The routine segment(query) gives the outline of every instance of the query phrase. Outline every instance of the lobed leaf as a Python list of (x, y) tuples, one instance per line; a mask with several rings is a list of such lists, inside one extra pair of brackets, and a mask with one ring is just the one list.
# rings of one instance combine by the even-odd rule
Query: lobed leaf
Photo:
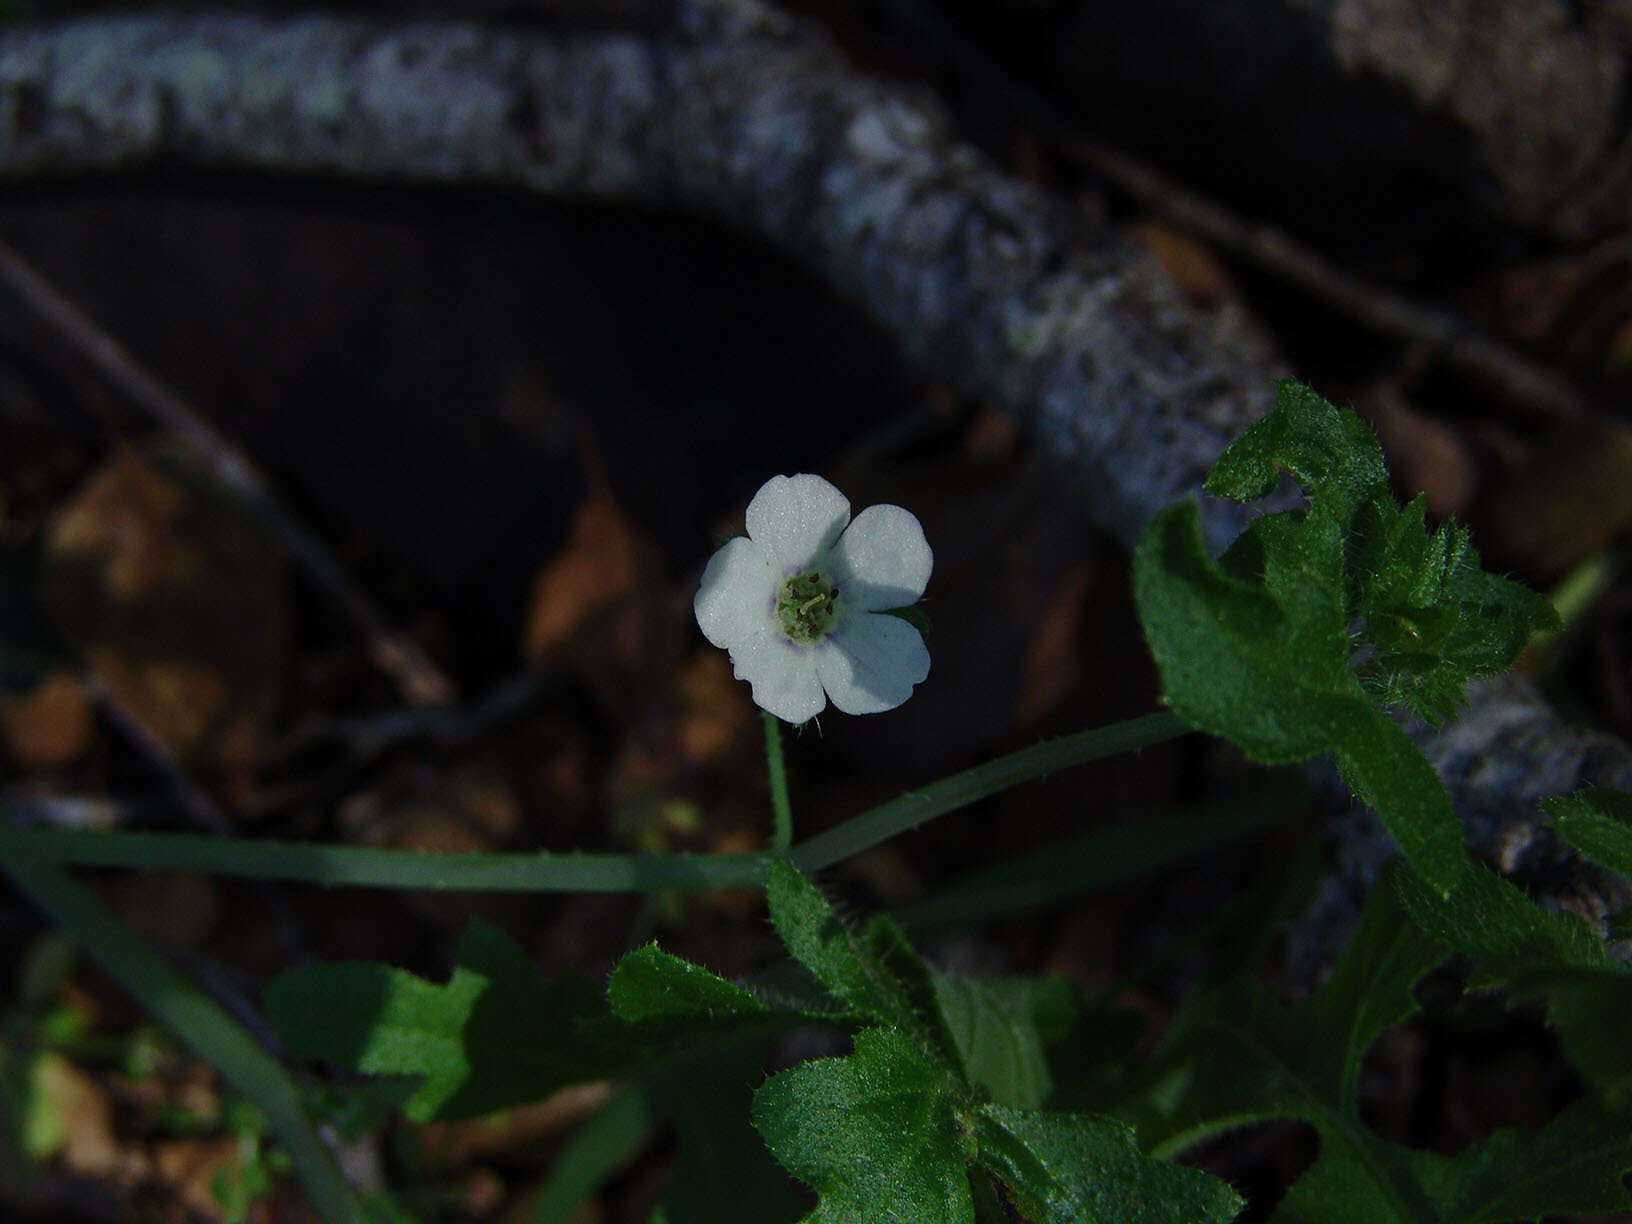
[(1445, 956), (1438, 943), (1402, 919), (1399, 903), (1387, 889), (1377, 889), (1359, 929), (1332, 977), (1312, 998), (1292, 1008), (1283, 1005), (1255, 981), (1247, 978), (1193, 999), (1176, 1020), (1156, 1058), (1178, 1090), (1171, 1100), (1153, 1100), (1139, 1116), (1142, 1131), (1163, 1151), (1179, 1150), (1214, 1134), (1249, 1123), (1284, 1118), (1306, 1121), (1320, 1133), (1320, 1154), (1279, 1207), (1275, 1220), (1372, 1221), (1423, 1221), (1435, 1219), (1425, 1190), (1361, 1119), (1355, 1108), (1360, 1064), (1379, 1032), (1416, 1012), (1414, 985)]
[(1042, 1106), (1053, 1090), (1053, 1080), (1046, 1050), (1068, 1032), (1078, 1013), (1075, 988), (1067, 978), (972, 978), (931, 970), (936, 1002), (970, 1081), (1001, 1105), (1033, 1110)]
[(1131, 1127), (1110, 1118), (1016, 1110), (990, 1103), (982, 1108), (977, 1121), (982, 1163), (1003, 1181), (1028, 1221), (1040, 1224), (1226, 1224), (1234, 1218), (1245, 1204), (1227, 1183), (1194, 1169), (1148, 1157), (1138, 1147)]
[(1516, 1221), (1531, 1222), (1564, 1214), (1622, 1212), (1632, 1208), (1632, 1197), (1624, 1187), (1625, 1176), (1632, 1167), (1632, 1116), (1589, 1099), (1573, 1103), (1535, 1135), (1505, 1129), (1477, 1147), (1452, 1158), (1425, 1151), (1411, 1151), (1402, 1157), (1428, 1192), (1441, 1220), (1465, 1224), (1509, 1224)]
[(1557, 618), (1547, 601), (1516, 583), (1483, 572), (1467, 531), (1450, 523), (1430, 533), (1421, 497), (1402, 509), (1390, 495), (1382, 452), (1366, 423), (1296, 383), (1283, 382), (1274, 409), (1227, 448), (1206, 483), (1208, 491), (1245, 501), (1265, 497), (1289, 471), (1304, 489), (1307, 507), (1259, 516), (1216, 562), (1205, 547), (1195, 502), (1173, 506), (1156, 518), (1134, 556), (1134, 593), (1170, 707), (1186, 722), (1237, 743), (1250, 757), (1264, 763), (1291, 763), (1330, 751), (1357, 796), (1376, 808), (1413, 868), (1443, 893), (1456, 884), (1463, 856), (1460, 829), (1437, 777), (1385, 711), (1394, 706), (1436, 722), (1451, 716), (1468, 680), (1506, 670), (1534, 631), (1556, 627)]
[(792, 865), (781, 859), (774, 861), (766, 893), (773, 926), (791, 954), (835, 997), (852, 1009), (856, 1015), (907, 1032), (928, 1049), (934, 1049), (968, 1081), (961, 1053), (939, 1004), (931, 972), (896, 922), (885, 916), (876, 916), (860, 934), (853, 932), (835, 912), (819, 888)]
[(961, 1129), (946, 1074), (908, 1036), (894, 1029), (869, 1029), (857, 1034), (853, 1056), (807, 1062), (773, 1076), (754, 1094), (753, 1119), (766, 1144), (791, 1174), (815, 1188), (821, 1200), (804, 1221), (810, 1224), (973, 1224), (974, 1208), (966, 1168), (971, 1142)]
[(1468, 863), (1461, 884), (1446, 898), (1401, 877), (1395, 885), (1413, 921), (1444, 945), (1475, 959), (1479, 972), (1472, 984), (1478, 987), (1505, 986), (1516, 1000), (1541, 998), (1546, 1000), (1548, 1023), (1556, 1029), (1570, 1063), (1599, 1088), (1617, 1097), (1632, 1096), (1632, 1045), (1625, 1040), (1625, 1017), (1632, 1009), (1632, 967), (1614, 958), (1587, 925), (1573, 914), (1544, 911), (1511, 882), (1484, 867)]

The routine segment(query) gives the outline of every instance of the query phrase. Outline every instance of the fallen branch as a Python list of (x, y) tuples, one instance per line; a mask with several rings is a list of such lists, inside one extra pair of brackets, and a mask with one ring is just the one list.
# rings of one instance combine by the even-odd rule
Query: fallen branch
[[(356, 181), (488, 185), (559, 199), (593, 199), (685, 210), (721, 220), (796, 257), (868, 312), (920, 366), (1012, 411), (1065, 467), (1093, 520), (1130, 543), (1159, 509), (1196, 488), (1224, 445), (1268, 406), (1279, 367), (1247, 334), (1188, 305), (1148, 258), (1082, 213), (1005, 177), (952, 136), (942, 115), (919, 96), (851, 73), (821, 38), (752, 0), (681, 0), (673, 27), (657, 33), (555, 36), (446, 24), (395, 25), (317, 17), (278, 21), (239, 16), (137, 16), (8, 29), (0, 39), (0, 177), (17, 179), (165, 166), (337, 176)], [(1622, 743), (1569, 730), (1516, 681), (1480, 690), (1458, 724), (1425, 740), (1479, 849), (1505, 862), (1488, 829), (1535, 830), (1535, 793), (1567, 791), (1585, 781), (1632, 782), (1632, 754)], [(1347, 865), (1333, 889), (1362, 887), (1376, 842), (1357, 825), (1344, 828)], [(1206, 509), (1209, 533), (1221, 544), (1241, 526), (1240, 511), (1213, 502)]]

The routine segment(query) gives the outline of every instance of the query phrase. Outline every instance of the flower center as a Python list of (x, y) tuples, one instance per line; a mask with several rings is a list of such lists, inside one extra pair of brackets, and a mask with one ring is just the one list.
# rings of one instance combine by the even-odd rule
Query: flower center
[(831, 628), (836, 618), (836, 601), (839, 590), (816, 570), (787, 579), (779, 593), (776, 608), (778, 623), (784, 634), (793, 642), (808, 643), (824, 636)]

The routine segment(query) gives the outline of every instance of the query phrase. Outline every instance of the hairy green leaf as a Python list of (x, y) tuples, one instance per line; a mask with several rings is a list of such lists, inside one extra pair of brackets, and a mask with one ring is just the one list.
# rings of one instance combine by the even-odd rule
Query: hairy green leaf
[[(1251, 758), (1267, 764), (1291, 763), (1331, 750), (1358, 796), (1374, 805), (1410, 863), (1427, 878), (1449, 888), (1463, 858), (1460, 828), (1438, 777), (1408, 738), (1370, 699), (1350, 666), (1339, 575), (1331, 561), (1341, 552), (1341, 534), (1334, 531), (1321, 545), (1329, 556), (1313, 559), (1307, 572), (1283, 564), (1287, 550), (1272, 547), (1267, 556), (1268, 576), (1262, 585), (1233, 576), (1207, 556), (1194, 503), (1184, 503), (1160, 515), (1135, 554), (1135, 593), (1149, 643), (1161, 671), (1169, 706), (1191, 725), (1236, 742)], [(1254, 543), (1287, 535), (1287, 519), (1263, 528), (1250, 537)]]
[(1139, 1149), (1130, 1126), (1110, 1118), (1016, 1110), (989, 1103), (981, 1109), (977, 1121), (982, 1163), (1003, 1181), (1029, 1222), (1043, 1224), (1228, 1224), (1245, 1204), (1227, 1183), (1198, 1171), (1148, 1157)]
[(833, 995), (860, 1016), (907, 1033), (945, 1059), (967, 1079), (962, 1053), (939, 1003), (931, 972), (896, 922), (886, 916), (875, 917), (858, 935), (836, 914), (819, 888), (789, 863), (779, 859), (773, 864), (767, 894), (772, 923), (791, 954)]
[(1213, 1134), (1252, 1122), (1292, 1117), (1310, 1123), (1321, 1135), (1319, 1157), (1280, 1206), (1276, 1220), (1371, 1221), (1436, 1221), (1426, 1192), (1361, 1119), (1355, 1109), (1359, 1066), (1379, 1032), (1415, 1013), (1414, 985), (1445, 956), (1438, 943), (1401, 918), (1399, 904), (1387, 888), (1376, 890), (1360, 928), (1330, 981), (1305, 1003), (1287, 1008), (1250, 978), (1193, 999), (1181, 1013), (1158, 1053), (1158, 1065), (1167, 1069), (1166, 1082), (1177, 1089), (1170, 1098), (1152, 1102), (1140, 1117), (1141, 1129), (1160, 1151), (1179, 1150)]
[(948, 1077), (908, 1036), (894, 1029), (867, 1029), (856, 1035), (854, 1055), (807, 1062), (773, 1076), (754, 1095), (753, 1120), (768, 1146), (788, 1171), (817, 1190), (821, 1200), (804, 1224), (973, 1224), (974, 1208), (966, 1168), (973, 1140), (961, 1128)]
[(1632, 1164), (1632, 1116), (1589, 1099), (1572, 1104), (1539, 1132), (1527, 1135), (1513, 1130), (1500, 1131), (1483, 1144), (1452, 1158), (1425, 1151), (1407, 1151), (1402, 1157), (1433, 1199), (1440, 1220), (1462, 1224), (1510, 1224), (1517, 1221), (1531, 1222), (1564, 1214), (1622, 1212), (1632, 1207), (1632, 1199), (1622, 1183)]
[(1588, 787), (1570, 796), (1553, 797), (1543, 801), (1543, 807), (1553, 816), (1553, 826), (1566, 841), (1586, 858), (1632, 880), (1632, 796), (1612, 788)]
[(630, 952), (621, 959), (611, 975), (606, 995), (614, 1013), (628, 1022), (680, 1016), (732, 1017), (769, 1015), (772, 1009), (749, 991), (718, 976), (703, 967), (663, 951), (654, 944)]
[(281, 974), (267, 990), (268, 1017), (294, 1052), (367, 1074), (414, 1076), (422, 1081), (404, 1109), (415, 1120), (468, 1117), (538, 1100), (566, 1085), (599, 1078), (627, 1078), (699, 1057), (747, 1036), (771, 1036), (812, 1018), (803, 1010), (764, 1005), (745, 990), (653, 948), (637, 950), (617, 980), (617, 998), (629, 1019), (615, 1015), (600, 987), (583, 977), (565, 973), (547, 981), (513, 940), (494, 928), (474, 922), (463, 937), (452, 976), (443, 986), (381, 964), (357, 963), (300, 967)]
[(669, 1119), (678, 1139), (675, 1163), (662, 1203), (671, 1224), (790, 1224), (803, 1214), (802, 1200), (752, 1124), (753, 1086), (763, 1075), (765, 1057), (775, 1038), (748, 1033), (734, 1041), (647, 1076), (642, 1081), (655, 1115)]
[(1572, 914), (1543, 910), (1511, 882), (1484, 867), (1469, 862), (1460, 885), (1445, 898), (1403, 877), (1395, 885), (1413, 921), (1447, 947), (1473, 957), (1479, 970), (1472, 984), (1478, 987), (1505, 986), (1516, 1000), (1545, 998), (1548, 1023), (1557, 1029), (1567, 1057), (1586, 1078), (1611, 1095), (1632, 1095), (1632, 1044), (1625, 1039), (1625, 1018), (1632, 1009), (1632, 967), (1614, 958), (1583, 921)]
[(932, 970), (935, 998), (971, 1082), (982, 1088), (999, 1104), (1026, 1109), (1040, 1108), (1054, 1088), (1046, 1049), (1066, 1034), (1077, 1015), (1076, 990), (1066, 978), (970, 978)]
[(1402, 509), (1390, 495), (1382, 453), (1367, 424), (1296, 383), (1279, 387), (1276, 408), (1224, 451), (1208, 480), (1208, 491), (1245, 501), (1269, 495), (1285, 471), (1301, 483), (1308, 505), (1256, 518), (1217, 562), (1207, 551), (1194, 502), (1173, 506), (1157, 517), (1135, 554), (1133, 590), (1171, 709), (1193, 726), (1235, 741), (1253, 760), (1286, 764), (1331, 751), (1356, 795), (1376, 808), (1412, 866), (1443, 892), (1455, 884), (1462, 858), (1460, 830), (1439, 780), (1385, 711), (1396, 706), (1436, 722), (1451, 715), (1468, 680), (1507, 669), (1534, 631), (1556, 627), (1557, 618), (1547, 601), (1516, 583), (1483, 572), (1466, 530), (1451, 524), (1429, 532), (1422, 498)]

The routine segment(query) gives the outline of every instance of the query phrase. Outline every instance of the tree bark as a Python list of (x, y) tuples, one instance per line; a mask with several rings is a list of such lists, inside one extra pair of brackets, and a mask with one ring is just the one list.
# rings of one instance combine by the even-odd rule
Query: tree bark
[[(1131, 546), (1156, 511), (1197, 488), (1223, 446), (1269, 406), (1280, 367), (1266, 346), (1228, 314), (1193, 309), (1145, 256), (1088, 213), (1005, 177), (953, 136), (942, 113), (917, 94), (851, 73), (823, 39), (753, 0), (681, 0), (670, 27), (655, 32), (564, 36), (432, 23), (393, 25), (319, 17), (274, 21), (242, 16), (135, 16), (6, 29), (0, 37), (0, 176), (13, 181), (167, 167), (332, 176), (355, 181), (469, 185), (689, 211), (719, 219), (798, 258), (879, 322), (920, 366), (1012, 411), (1067, 469), (1093, 520)], [(1632, 784), (1632, 752), (1619, 742), (1570, 730), (1517, 681), (1477, 688), (1462, 720), (1421, 740), (1447, 782), (1476, 850), (1511, 870), (1539, 872), (1598, 916), (1625, 900), (1601, 874), (1570, 869), (1537, 825), (1536, 798), (1591, 782)], [(1312, 916), (1305, 948), (1312, 959), (1345, 927), (1388, 846), (1371, 820), (1342, 820), (1343, 864)], [(1245, 518), (1239, 508), (1208, 501), (1204, 515), (1215, 545), (1231, 539)]]

